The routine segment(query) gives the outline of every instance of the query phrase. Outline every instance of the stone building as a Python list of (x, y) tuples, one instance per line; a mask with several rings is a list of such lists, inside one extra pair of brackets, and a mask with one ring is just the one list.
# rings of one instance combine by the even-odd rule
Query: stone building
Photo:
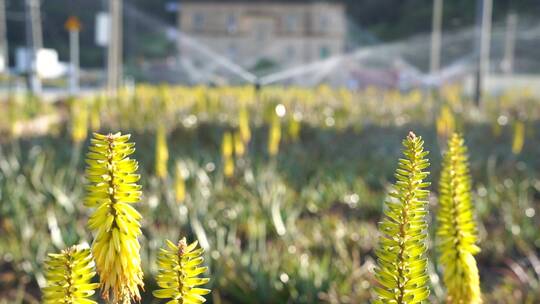
[[(344, 52), (346, 33), (346, 19), (344, 5), (339, 3), (330, 3), (307, 1), (253, 1), (243, 0), (229, 1), (185, 0), (180, 3), (179, 18), (179, 27), (182, 32), (216, 52), (225, 56), (244, 67), (251, 68), (262, 62), (273, 65), (290, 65), (307, 63)], [(180, 56), (187, 56), (191, 58), (197, 55), (197, 51), (184, 44), (180, 38), (179, 45)]]

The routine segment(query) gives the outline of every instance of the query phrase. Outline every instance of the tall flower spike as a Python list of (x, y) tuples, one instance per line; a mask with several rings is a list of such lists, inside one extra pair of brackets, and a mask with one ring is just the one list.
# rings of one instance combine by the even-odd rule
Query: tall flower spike
[(142, 216), (130, 205), (139, 202), (142, 188), (136, 183), (141, 176), (134, 174), (138, 168), (137, 161), (128, 157), (135, 151), (134, 144), (128, 142), (130, 135), (113, 134), (105, 135), (94, 133), (86, 160), (87, 165), (86, 174), (89, 184), (87, 188), (86, 206), (96, 208), (89, 220), (88, 225), (95, 235), (92, 249), (101, 283), (102, 297), (115, 303), (130, 303), (131, 299), (140, 300), (139, 287), (143, 287), (143, 273), (141, 269), (140, 246), (138, 238), (141, 234), (139, 221)]
[(71, 111), (72, 113), (71, 118), (72, 116), (71, 134), (73, 142), (77, 143), (81, 143), (87, 138), (88, 132), (88, 106), (86, 100), (72, 100)]
[(59, 254), (49, 254), (48, 258), (45, 262), (45, 275), (47, 282), (47, 287), (43, 288), (43, 304), (97, 304), (88, 298), (94, 294), (96, 288), (100, 285), (97, 283), (90, 283), (92, 278), (95, 276), (94, 265), (90, 250), (91, 249), (80, 246), (73, 246), (64, 250)]
[(169, 157), (167, 142), (167, 138), (166, 131), (164, 125), (160, 124), (157, 129), (156, 134), (156, 144), (155, 151), (156, 155), (155, 160), (155, 166), (156, 174), (158, 177), (163, 179), (167, 177), (167, 165)]
[(269, 155), (273, 157), (277, 155), (279, 151), (279, 147), (281, 139), (281, 126), (280, 117), (278, 116), (274, 113), (271, 114), (273, 114), (271, 120), (268, 137), (268, 151)]
[(437, 135), (441, 138), (448, 138), (451, 133), (455, 130), (456, 126), (454, 115), (449, 105), (445, 104), (442, 107), (436, 121), (436, 127)]
[(469, 173), (467, 157), (467, 151), (462, 138), (459, 134), (454, 133), (448, 143), (448, 150), (444, 156), (440, 182), (439, 208), (437, 216), (438, 226), (437, 230), (439, 259), (444, 271), (444, 281), (448, 291), (448, 303), (465, 304), (477, 304), (482, 303), (478, 271), (474, 255), (480, 251), (477, 245), (477, 231), (471, 199), (471, 183)]
[(245, 149), (244, 142), (241, 137), (241, 133), (238, 131), (233, 134), (234, 142), (234, 151), (235, 157), (240, 158), (244, 156), (245, 154)]
[(520, 154), (523, 148), (525, 140), (525, 125), (523, 121), (522, 121), (517, 120), (514, 124), (514, 130), (512, 146), (512, 152), (515, 156), (516, 155)]
[(231, 132), (225, 132), (223, 136), (222, 145), (221, 149), (222, 149), (223, 170), (225, 177), (232, 177), (234, 173), (234, 160), (233, 155), (234, 147), (233, 136)]
[(176, 202), (179, 203), (183, 203), (186, 197), (186, 182), (187, 174), (185, 173), (187, 170), (182, 162), (178, 161), (176, 165), (175, 184), (174, 186), (175, 190), (175, 194)]
[(249, 123), (249, 113), (246, 106), (244, 105), (240, 109), (238, 121), (240, 137), (246, 146), (249, 142), (251, 138), (251, 133)]
[(203, 303), (207, 300), (203, 296), (211, 292), (209, 289), (200, 288), (196, 287), (210, 282), (208, 278), (199, 278), (198, 275), (206, 271), (208, 267), (198, 267), (204, 260), (202, 256), (203, 251), (202, 247), (197, 249), (197, 240), (188, 246), (184, 237), (177, 245), (167, 240), (167, 248), (160, 251), (158, 257), (158, 261), (159, 273), (156, 278), (158, 286), (162, 288), (153, 292), (154, 297), (162, 299), (171, 299), (166, 304), (196, 304)]
[(375, 273), (379, 286), (374, 288), (379, 297), (374, 303), (387, 303), (404, 304), (423, 303), (429, 295), (427, 268), (426, 246), (427, 228), (425, 217), (428, 213), (427, 202), (428, 190), (423, 189), (430, 185), (423, 180), (428, 176), (428, 172), (424, 171), (429, 165), (428, 160), (424, 158), (428, 153), (423, 147), (424, 142), (421, 137), (417, 137), (411, 132), (403, 142), (405, 158), (399, 160), (399, 165), (395, 175), (396, 179), (395, 189), (389, 194), (393, 199), (386, 202), (385, 219), (378, 225), (381, 234), (376, 252), (378, 264)]

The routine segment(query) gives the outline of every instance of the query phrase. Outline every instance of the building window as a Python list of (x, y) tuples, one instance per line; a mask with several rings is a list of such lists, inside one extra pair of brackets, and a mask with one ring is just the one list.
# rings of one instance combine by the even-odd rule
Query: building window
[(325, 32), (329, 30), (330, 24), (330, 20), (329, 16), (325, 15), (321, 15), (320, 18), (320, 30), (321, 32)]
[(267, 40), (269, 35), (268, 30), (265, 26), (264, 24), (258, 24), (256, 28), (256, 38), (259, 43), (263, 42)]
[(298, 31), (297, 30), (297, 16), (293, 14), (290, 14), (285, 17), (285, 25), (286, 31), (289, 33)]
[(200, 12), (196, 12), (193, 16), (193, 26), (194, 30), (202, 30), (204, 25), (204, 14)]
[(331, 51), (329, 47), (326, 45), (324, 45), (320, 47), (319, 51), (319, 55), (321, 59), (323, 59), (327, 58), (331, 55)]
[(235, 33), (237, 30), (238, 29), (237, 20), (236, 16), (234, 14), (230, 14), (228, 17), (227, 22), (227, 31), (230, 33)]

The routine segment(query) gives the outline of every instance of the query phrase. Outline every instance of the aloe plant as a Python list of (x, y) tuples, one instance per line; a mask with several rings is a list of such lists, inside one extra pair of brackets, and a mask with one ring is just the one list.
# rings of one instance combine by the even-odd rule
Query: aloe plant
[(447, 296), (449, 303), (464, 304), (482, 304), (479, 275), (474, 255), (481, 251), (477, 244), (478, 238), (471, 196), (471, 180), (469, 173), (467, 151), (462, 136), (454, 132), (448, 143), (448, 149), (444, 156), (439, 188), (439, 209), (437, 215), (438, 226), (437, 230), (439, 262), (444, 269), (444, 282), (448, 290)]
[(95, 293), (95, 290), (100, 284), (90, 282), (95, 275), (95, 265), (89, 248), (78, 245), (64, 250), (58, 254), (49, 254), (48, 258), (45, 262), (45, 276), (47, 280), (47, 286), (43, 288), (43, 304), (96, 304), (96, 302), (88, 298)]
[(128, 142), (130, 135), (123, 135), (119, 133), (105, 135), (94, 133), (86, 160), (87, 165), (86, 174), (88, 182), (85, 206), (95, 208), (88, 222), (88, 227), (96, 234), (92, 247), (100, 280), (102, 295), (106, 300), (110, 298), (113, 303), (128, 303), (132, 300), (141, 300), (139, 288), (144, 286), (139, 252), (140, 248), (138, 238), (141, 234), (140, 223), (141, 216), (132, 205), (140, 201), (141, 187), (136, 182), (141, 178), (136, 173), (138, 166), (137, 161), (128, 157), (135, 151), (134, 144)]
[(430, 185), (424, 181), (428, 174), (425, 170), (430, 165), (425, 156), (429, 153), (423, 149), (423, 140), (411, 132), (403, 142), (404, 158), (400, 159), (396, 175), (395, 189), (389, 195), (393, 198), (386, 202), (385, 216), (379, 227), (381, 234), (376, 252), (378, 264), (375, 273), (379, 285), (375, 289), (378, 297), (375, 303), (387, 303), (408, 304), (424, 302), (429, 296), (426, 249), (427, 225), (425, 217), (428, 213), (427, 202), (428, 190), (424, 189)]
[(162, 179), (166, 178), (168, 174), (167, 170), (167, 166), (169, 158), (169, 153), (168, 149), (167, 140), (166, 130), (164, 125), (160, 124), (157, 129), (156, 133), (155, 156), (155, 172), (158, 177)]
[(222, 153), (223, 169), (223, 174), (227, 177), (232, 177), (234, 174), (234, 160), (233, 156), (234, 148), (233, 136), (232, 132), (226, 132), (223, 136), (222, 144), (221, 149)]
[(162, 289), (154, 290), (153, 295), (157, 298), (166, 299), (170, 299), (166, 304), (198, 304), (207, 301), (203, 296), (210, 293), (210, 289), (200, 288), (198, 286), (203, 285), (209, 282), (209, 278), (200, 278), (199, 275), (207, 271), (208, 267), (200, 267), (204, 260), (202, 256), (203, 248), (197, 248), (198, 242), (196, 241), (188, 245), (185, 238), (179, 241), (177, 245), (168, 240), (166, 242), (167, 248), (160, 251), (158, 258), (159, 273), (156, 278), (157, 284)]

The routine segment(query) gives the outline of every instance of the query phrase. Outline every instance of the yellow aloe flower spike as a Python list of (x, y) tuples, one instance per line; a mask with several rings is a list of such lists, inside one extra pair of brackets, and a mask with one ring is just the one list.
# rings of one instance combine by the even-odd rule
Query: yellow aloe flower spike
[(138, 238), (141, 234), (140, 223), (141, 215), (130, 205), (139, 202), (142, 187), (136, 184), (140, 176), (134, 173), (138, 170), (137, 161), (128, 157), (135, 151), (134, 144), (128, 142), (130, 135), (112, 134), (105, 135), (94, 133), (86, 160), (87, 165), (86, 174), (88, 182), (85, 205), (95, 209), (88, 222), (88, 226), (95, 234), (92, 250), (100, 280), (102, 296), (105, 300), (110, 300), (114, 303), (130, 303), (130, 300), (140, 300), (139, 287), (143, 287), (143, 273), (141, 269), (140, 248)]
[(437, 118), (436, 123), (436, 127), (437, 135), (441, 138), (448, 138), (456, 128), (456, 124), (454, 116), (451, 109), (448, 105), (443, 105)]
[(98, 283), (90, 283), (95, 274), (93, 259), (89, 248), (85, 248), (81, 245), (77, 245), (64, 250), (59, 254), (49, 254), (48, 258), (45, 262), (45, 276), (47, 281), (47, 285), (43, 290), (43, 304), (97, 304), (88, 298), (94, 294), (99, 285)]
[(87, 139), (88, 131), (88, 106), (86, 100), (72, 100), (71, 111), (72, 120), (71, 131), (71, 135), (73, 142), (78, 143), (82, 142)]
[(184, 164), (181, 162), (177, 162), (176, 166), (175, 187), (175, 194), (176, 202), (179, 203), (185, 202), (184, 201), (186, 197), (186, 187), (185, 182), (186, 176), (185, 171), (187, 171)]
[(162, 124), (157, 128), (156, 141), (156, 147), (155, 166), (156, 174), (158, 177), (163, 179), (167, 177), (167, 165), (169, 157), (167, 142), (167, 137), (165, 128)]
[(279, 116), (278, 116), (274, 114), (272, 117), (269, 131), (268, 142), (268, 151), (269, 155), (273, 157), (277, 155), (279, 151), (279, 147), (281, 139), (281, 124)]
[(200, 267), (204, 260), (202, 256), (203, 251), (202, 247), (197, 249), (198, 242), (196, 241), (187, 246), (186, 238), (182, 238), (177, 245), (168, 240), (166, 241), (167, 245), (167, 249), (161, 249), (158, 255), (158, 262), (159, 272), (156, 278), (157, 284), (161, 289), (156, 290), (152, 293), (156, 298), (165, 299), (171, 299), (166, 304), (196, 304), (203, 303), (207, 300), (203, 296), (208, 294), (211, 290), (197, 287), (205, 284), (209, 282), (209, 278), (199, 278), (198, 276), (206, 271), (208, 267)]
[(234, 164), (233, 153), (234, 149), (233, 136), (231, 132), (225, 132), (222, 142), (222, 157), (224, 174), (227, 178), (233, 176), (234, 172)]
[(512, 153), (515, 155), (520, 154), (523, 148), (525, 140), (525, 124), (521, 121), (517, 120), (514, 124), (514, 130), (512, 146)]
[(429, 161), (425, 158), (428, 152), (424, 151), (423, 140), (411, 132), (403, 142), (403, 158), (399, 159), (399, 163), (395, 176), (397, 180), (393, 190), (390, 194), (391, 199), (385, 203), (384, 219), (379, 224), (380, 237), (378, 246), (375, 252), (377, 259), (377, 267), (374, 274), (379, 285), (374, 288), (379, 297), (373, 303), (380, 304), (413, 304), (426, 303), (429, 294), (426, 251), (427, 227), (426, 215), (428, 214), (427, 199), (429, 192), (425, 189), (430, 185), (425, 180), (429, 174), (426, 170), (429, 166)]
[(238, 123), (239, 130), (242, 141), (246, 144), (248, 144), (251, 138), (251, 133), (249, 123), (249, 113), (246, 106), (242, 106), (239, 112)]
[(467, 151), (463, 138), (455, 132), (448, 142), (448, 150), (443, 157), (443, 168), (441, 174), (439, 186), (439, 209), (437, 215), (438, 226), (437, 230), (439, 262), (443, 267), (444, 273), (444, 282), (448, 291), (447, 293), (448, 303), (465, 304), (482, 304), (479, 274), (474, 255), (481, 251), (477, 244), (477, 227), (474, 218), (474, 211), (471, 198), (471, 182), (469, 173)]
[(240, 158), (244, 156), (245, 154), (245, 148), (244, 143), (241, 137), (241, 134), (238, 130), (234, 135), (234, 153), (236, 157)]

